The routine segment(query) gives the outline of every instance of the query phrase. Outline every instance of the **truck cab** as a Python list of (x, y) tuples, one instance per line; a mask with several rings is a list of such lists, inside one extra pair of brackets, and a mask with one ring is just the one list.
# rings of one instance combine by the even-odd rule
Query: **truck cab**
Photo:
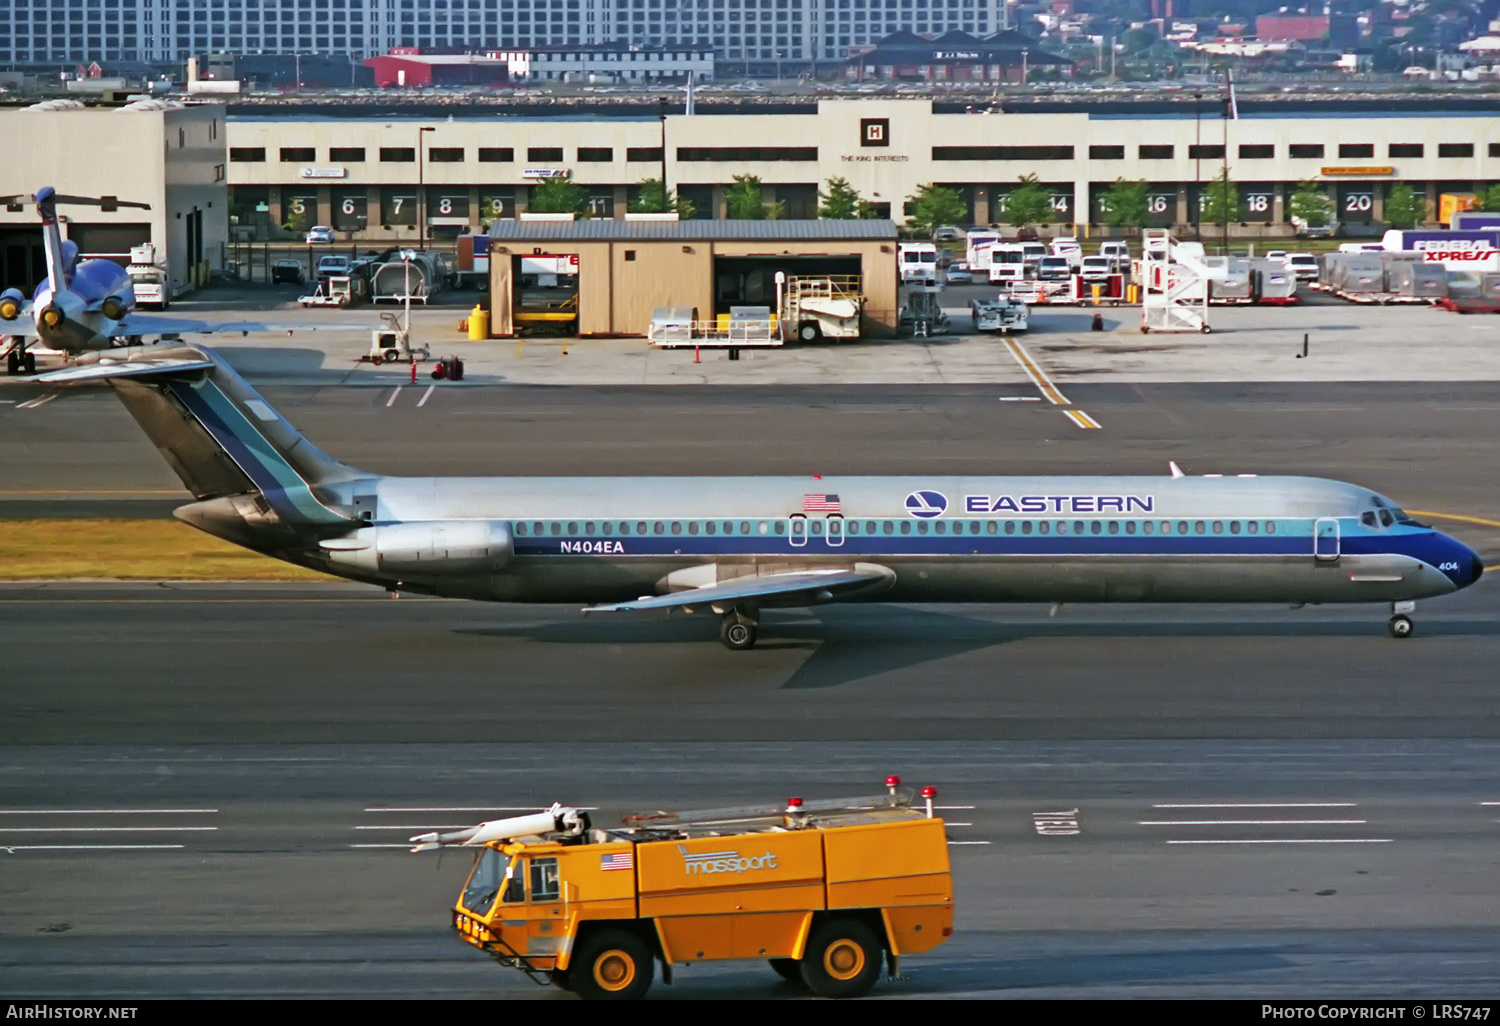
[(1024, 281), (1026, 276), (1025, 252), (1021, 244), (999, 244), (991, 248), (990, 255), (989, 282), (993, 283), (1016, 282)]
[[(451, 915), (459, 937), (503, 964), (590, 998), (639, 998), (649, 989), (658, 961), (668, 984), (675, 964), (728, 959), (765, 959), (776, 974), (827, 997), (858, 996), (873, 987), (884, 965), (896, 976), (901, 955), (930, 951), (952, 935), (952, 883), (943, 821), (912, 808), (911, 791), (884, 796), (681, 813), (645, 813), (625, 818), (626, 828), (595, 829), (580, 811), (554, 806), (547, 813), (477, 826), (453, 835), (420, 835), (416, 851), (451, 843), (473, 845), (460, 836), (486, 837)], [(541, 817), (557, 828), (532, 833)]]
[(901, 243), (898, 247), (898, 261), (901, 284), (935, 285), (939, 283), (938, 259), (937, 248), (933, 243)]
[(168, 309), (170, 301), (170, 284), (165, 261), (158, 261), (155, 245), (149, 243), (132, 247), (127, 274), (131, 281), (136, 306)]

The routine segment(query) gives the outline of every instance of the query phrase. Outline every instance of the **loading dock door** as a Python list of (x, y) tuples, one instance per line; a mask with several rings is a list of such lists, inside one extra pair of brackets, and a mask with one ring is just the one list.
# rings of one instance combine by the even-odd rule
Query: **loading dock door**
[(775, 307), (777, 298), (775, 276), (778, 270), (790, 276), (858, 276), (862, 274), (862, 262), (859, 256), (838, 256), (767, 255), (739, 257), (716, 257), (714, 261), (714, 315), (727, 314), (733, 306), (758, 306)]
[(29, 297), (47, 274), (42, 232), (39, 226), (0, 228), (0, 289), (16, 287)]
[(579, 322), (579, 258), (576, 254), (568, 255), (535, 254), (513, 256), (512, 272), (513, 292), (512, 316), (517, 334), (573, 335), (577, 333)]

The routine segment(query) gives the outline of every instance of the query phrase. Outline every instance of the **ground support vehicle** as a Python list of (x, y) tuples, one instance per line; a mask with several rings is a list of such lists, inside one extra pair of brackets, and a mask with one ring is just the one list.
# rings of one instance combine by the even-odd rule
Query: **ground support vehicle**
[(662, 307), (655, 309), (648, 332), (648, 339), (652, 345), (661, 348), (707, 347), (730, 348), (730, 359), (737, 359), (738, 348), (780, 346), (786, 342), (781, 333), (778, 319), (768, 306), (734, 306), (729, 313), (710, 321), (699, 320), (695, 309)]
[(907, 303), (899, 314), (898, 327), (901, 334), (915, 338), (948, 333), (950, 325), (948, 316), (941, 307), (941, 288), (936, 286), (913, 286), (907, 289)]
[(1207, 317), (1210, 280), (1223, 272), (1206, 264), (1201, 243), (1182, 242), (1172, 237), (1167, 230), (1145, 229), (1142, 234), (1142, 252), (1136, 278), (1142, 287), (1142, 333), (1196, 331), (1207, 334), (1212, 330)]
[(299, 297), (299, 302), (303, 307), (322, 306), (348, 307), (353, 300), (353, 289), (349, 276), (329, 276), (318, 279), (315, 292)]
[(1100, 280), (1086, 280), (1079, 274), (1060, 280), (1042, 280), (1011, 283), (1007, 291), (1012, 300), (1030, 305), (1120, 305), (1126, 301), (1123, 275), (1111, 274)]
[(585, 812), (555, 805), (548, 811), (413, 837), (414, 852), (450, 846), (483, 847), (453, 909), (453, 924), (463, 940), (541, 983), (549, 982), (593, 999), (638, 999), (650, 988), (657, 960), (668, 984), (676, 964), (729, 959), (766, 959), (775, 973), (827, 997), (856, 997), (874, 986), (883, 965), (896, 977), (901, 956), (933, 950), (952, 935), (953, 891), (944, 824), (931, 816), (932, 788), (923, 789), (927, 814), (912, 807), (912, 793), (891, 776), (886, 795), (689, 812), (652, 812), (626, 816), (624, 828), (594, 829)]
[(899, 243), (898, 248), (898, 266), (902, 285), (934, 285), (939, 284), (938, 258), (937, 247), (931, 243)]
[(1028, 331), (1028, 312), (1025, 303), (1002, 294), (988, 299), (973, 299), (970, 304), (973, 329), (980, 332), (1021, 333)]
[(155, 307), (165, 311), (170, 305), (170, 282), (166, 260), (158, 260), (155, 244), (147, 243), (131, 247), (127, 274), (131, 281), (135, 302), (138, 307)]
[(815, 342), (823, 338), (842, 339), (859, 338), (861, 331), (861, 318), (866, 298), (860, 293), (860, 276), (831, 275), (827, 276), (790, 276), (785, 279), (781, 300), (780, 322), (787, 337), (802, 342)]

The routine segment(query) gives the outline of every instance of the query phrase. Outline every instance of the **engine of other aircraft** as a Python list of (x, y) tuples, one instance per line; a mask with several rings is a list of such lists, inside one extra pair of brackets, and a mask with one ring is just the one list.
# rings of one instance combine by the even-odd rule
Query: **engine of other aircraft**
[(403, 523), (362, 528), (344, 537), (322, 541), (320, 545), (334, 564), (367, 571), (427, 575), (444, 573), (494, 570), (504, 566), (513, 555), (513, 539), (510, 523), (501, 521), (440, 521)]

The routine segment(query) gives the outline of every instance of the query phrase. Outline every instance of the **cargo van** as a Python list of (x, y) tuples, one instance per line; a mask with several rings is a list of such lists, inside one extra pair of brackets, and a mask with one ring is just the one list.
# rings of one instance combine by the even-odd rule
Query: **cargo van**
[(901, 284), (938, 285), (937, 248), (933, 243), (900, 243), (898, 249), (898, 261)]

